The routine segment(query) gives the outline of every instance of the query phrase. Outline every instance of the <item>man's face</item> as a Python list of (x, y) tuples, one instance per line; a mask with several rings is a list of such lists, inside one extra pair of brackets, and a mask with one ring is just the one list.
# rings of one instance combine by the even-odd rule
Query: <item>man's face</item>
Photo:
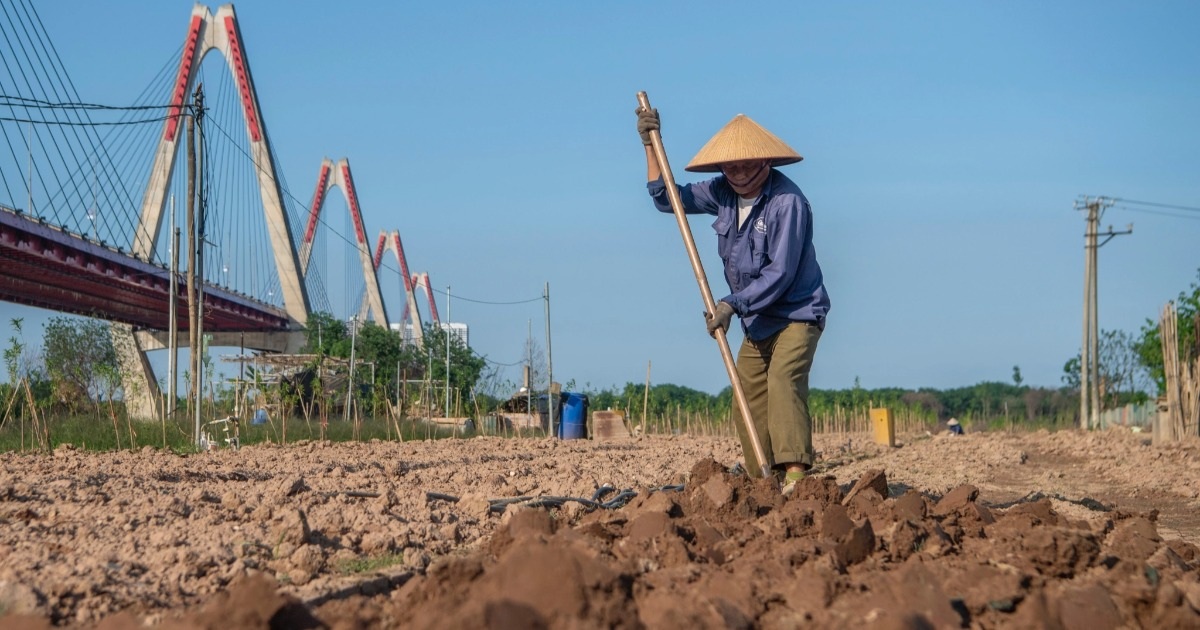
[(765, 182), (770, 171), (767, 160), (745, 160), (721, 164), (721, 170), (732, 188), (740, 195), (746, 195), (758, 192)]

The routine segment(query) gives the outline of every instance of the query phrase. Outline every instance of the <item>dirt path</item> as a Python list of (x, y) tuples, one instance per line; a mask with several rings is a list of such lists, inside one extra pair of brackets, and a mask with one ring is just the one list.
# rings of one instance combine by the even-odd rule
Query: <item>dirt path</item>
[(619, 443), (484, 438), (403, 443), (332, 444), (306, 443), (183, 456), (152, 450), (91, 454), (63, 447), (51, 455), (0, 454), (0, 612), (0, 626), (117, 628), (416, 627), (824, 627), (909, 625), (993, 627), (1200, 627), (1200, 444), (1151, 447), (1137, 433), (1044, 433), (917, 436), (892, 449), (870, 444), (864, 436), (818, 436), (819, 471), (786, 501), (771, 484), (728, 473), (740, 454), (730, 438), (646, 437)]
[[(1181, 495), (1146, 484), (1129, 484), (1107, 478), (1102, 474), (1073, 474), (1069, 471), (1083, 471), (1089, 469), (1087, 458), (1040, 451), (1033, 447), (1027, 453), (1027, 462), (1016, 470), (1009, 479), (998, 478), (995, 484), (998, 488), (984, 498), (999, 505), (1020, 501), (1024, 496), (1017, 496), (1023, 489), (1048, 485), (1053, 488), (1052, 495), (1068, 502), (1082, 504), (1094, 511), (1103, 511), (1089, 501), (1094, 501), (1105, 508), (1113, 508), (1146, 513), (1157, 512), (1158, 531), (1166, 538), (1180, 539), (1195, 544), (1200, 544), (1200, 503), (1191, 496)], [(1177, 470), (1180, 475), (1197, 474), (1180, 465)]]
[(1104, 506), (1142, 512), (1158, 511), (1159, 529), (1164, 536), (1200, 545), (1200, 441), (1153, 448), (1145, 435), (1118, 429), (1104, 433), (1050, 432), (921, 436), (901, 443), (895, 450), (868, 444), (858, 446), (855, 457), (867, 457), (850, 462), (836, 461), (830, 471), (843, 481), (869, 468), (885, 468), (895, 491), (910, 486), (933, 492), (944, 492), (957, 485), (969, 482), (980, 489), (979, 501), (1004, 507), (1036, 493), (1051, 497), (1058, 508), (1078, 516), (1103, 510), (1085, 508), (1078, 504), (1096, 502)]

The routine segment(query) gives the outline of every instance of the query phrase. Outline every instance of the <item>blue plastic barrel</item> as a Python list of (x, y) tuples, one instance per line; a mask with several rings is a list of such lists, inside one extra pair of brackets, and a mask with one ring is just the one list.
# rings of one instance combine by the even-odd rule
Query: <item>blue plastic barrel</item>
[(588, 406), (588, 399), (586, 395), (575, 393), (567, 393), (565, 403), (562, 409), (562, 416), (559, 425), (559, 438), (564, 439), (585, 439), (587, 435), (587, 427), (586, 422)]

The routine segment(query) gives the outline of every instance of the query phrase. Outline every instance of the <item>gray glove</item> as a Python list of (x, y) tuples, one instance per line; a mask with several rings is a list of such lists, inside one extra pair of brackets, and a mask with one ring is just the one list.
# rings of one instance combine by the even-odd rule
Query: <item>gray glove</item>
[(705, 313), (707, 329), (711, 337), (716, 338), (716, 330), (720, 329), (723, 333), (728, 331), (734, 311), (728, 303), (722, 301), (717, 303), (715, 308), (716, 314)]
[(651, 145), (650, 131), (655, 130), (660, 130), (660, 121), (657, 109), (653, 108), (648, 110), (640, 107), (634, 110), (638, 117), (637, 125), (637, 129), (644, 145)]

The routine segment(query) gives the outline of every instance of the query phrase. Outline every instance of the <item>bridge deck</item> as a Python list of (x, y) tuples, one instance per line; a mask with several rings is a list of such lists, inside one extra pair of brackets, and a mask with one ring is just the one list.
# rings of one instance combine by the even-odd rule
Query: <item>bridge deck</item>
[[(146, 329), (165, 330), (169, 328), (170, 270), (92, 241), (16, 211), (0, 207), (0, 300), (129, 324)], [(204, 328), (205, 332), (282, 331), (294, 328), (284, 310), (222, 287), (206, 284), (204, 290), (205, 311)], [(186, 284), (181, 281), (177, 303), (180, 330), (187, 330)]]

